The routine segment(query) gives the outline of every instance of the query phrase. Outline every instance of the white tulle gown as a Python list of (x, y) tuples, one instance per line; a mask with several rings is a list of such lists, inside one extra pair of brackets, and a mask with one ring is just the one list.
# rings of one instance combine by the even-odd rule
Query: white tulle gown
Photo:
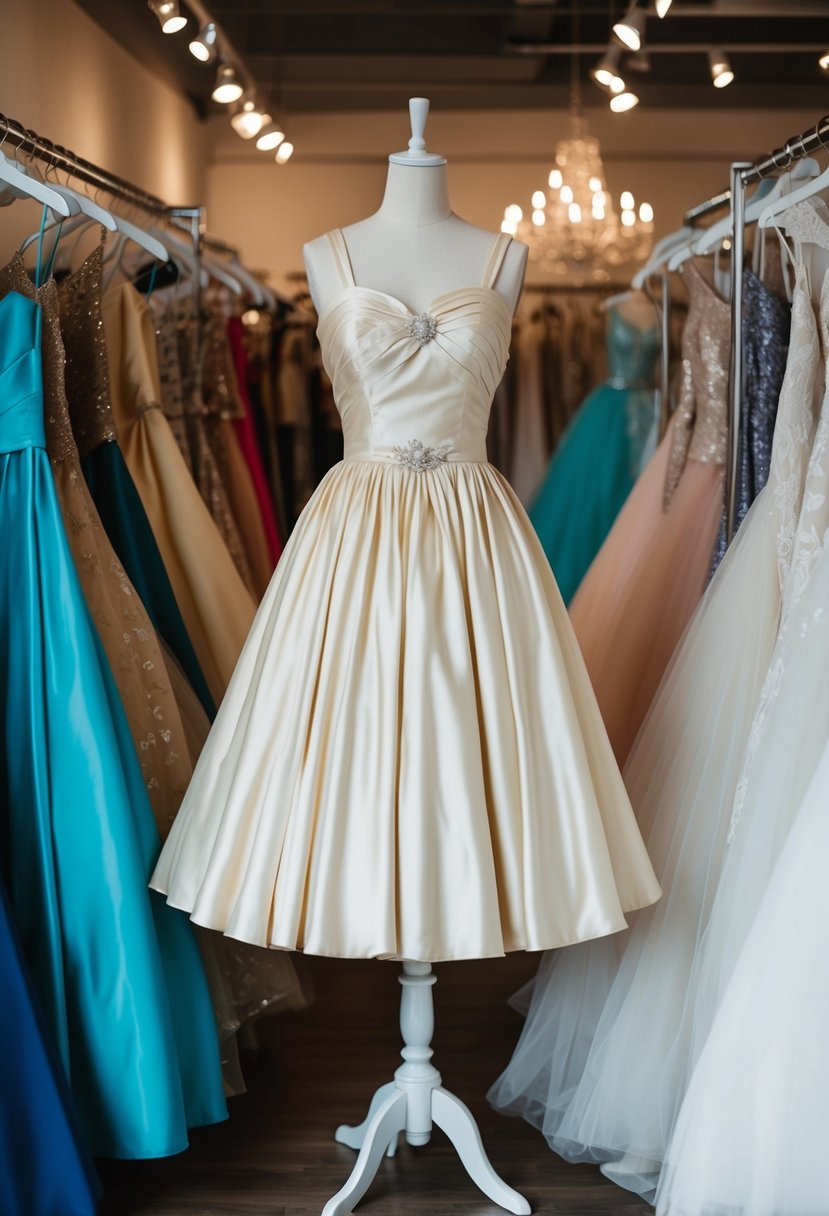
[[(812, 529), (812, 494), (823, 472), (820, 432), (807, 479), (823, 394), (820, 338), (812, 292), (821, 282), (820, 249), (801, 241), (798, 250), (789, 363), (779, 405), (770, 479), (740, 530), (678, 650), (631, 755), (625, 778), (665, 894), (659, 906), (639, 915), (627, 942), (593, 944), (544, 959), (532, 991), (527, 1023), (511, 1063), (490, 1093), (495, 1105), (522, 1114), (542, 1127), (552, 1147), (566, 1157), (614, 1163), (605, 1170), (622, 1184), (652, 1198), (686, 1083), (694, 1045), (688, 1016), (697, 995), (688, 978), (697, 973), (699, 950), (723, 873), (733, 809), (754, 720), (772, 660), (780, 622), (801, 578), (800, 554)], [(814, 210), (806, 204), (808, 226)]]
[(825, 1159), (829, 1137), (829, 1050), (826, 1045), (829, 1015), (829, 887), (825, 878), (829, 847), (829, 748), (827, 744), (773, 873), (688, 1088), (666, 1158), (657, 1199), (657, 1216), (824, 1216), (829, 1209), (829, 1173)]

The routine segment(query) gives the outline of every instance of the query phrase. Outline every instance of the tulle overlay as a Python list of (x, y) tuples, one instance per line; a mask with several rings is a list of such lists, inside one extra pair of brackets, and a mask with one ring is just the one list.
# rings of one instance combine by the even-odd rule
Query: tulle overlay
[(626, 926), (624, 913), (654, 901), (659, 892), (610, 751), (580, 655), (544, 554), (515, 495), (493, 467), (479, 461), (449, 461), (422, 473), (381, 460), (347, 460), (331, 470), (318, 489), (290, 540), (254, 624), (202, 758), (152, 882), (197, 922), (254, 943), (341, 956), (387, 956), (430, 960), (490, 956), (516, 949), (543, 949), (611, 933)]

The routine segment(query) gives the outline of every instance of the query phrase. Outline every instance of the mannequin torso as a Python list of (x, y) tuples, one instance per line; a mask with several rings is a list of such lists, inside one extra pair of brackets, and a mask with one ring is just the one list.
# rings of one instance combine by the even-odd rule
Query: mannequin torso
[[(415, 313), (427, 312), (435, 299), (448, 292), (480, 284), (494, 238), (492, 233), (464, 221), (452, 213), (449, 203), (446, 165), (403, 165), (392, 162), (389, 166), (386, 189), (381, 207), (374, 215), (343, 230), (355, 281), (361, 286), (388, 293)], [(319, 313), (343, 288), (325, 236), (304, 245), (304, 253), (310, 293)], [(495, 285), (511, 312), (515, 309), (523, 283), (528, 247), (514, 240), (508, 249)]]

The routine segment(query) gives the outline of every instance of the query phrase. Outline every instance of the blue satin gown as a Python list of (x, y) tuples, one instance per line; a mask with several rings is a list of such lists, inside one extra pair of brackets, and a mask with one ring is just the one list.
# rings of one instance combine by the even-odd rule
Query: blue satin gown
[(200, 957), (187, 919), (147, 889), (160, 844), (120, 699), (72, 564), (45, 446), (39, 305), (12, 291), (0, 300), (0, 635), (0, 844), (14, 915), (38, 999), (68, 1080), (81, 1134), (94, 1155), (125, 1158), (157, 1157), (178, 1152), (187, 1146), (187, 1128), (226, 1118), (215, 1020)]
[(5, 1047), (0, 1052), (0, 1211), (5, 1216), (95, 1216), (97, 1186), (90, 1163), (77, 1141), (65, 1090), (65, 1084), (41, 1024), (10, 916), (5, 891), (0, 881), (0, 1039)]
[(610, 378), (588, 395), (561, 439), (529, 515), (551, 565), (565, 603), (569, 603), (610, 530), (642, 468), (656, 432), (655, 397), (649, 386), (660, 347), (659, 335), (655, 328), (644, 331), (629, 322), (614, 308), (609, 309), (607, 346)]

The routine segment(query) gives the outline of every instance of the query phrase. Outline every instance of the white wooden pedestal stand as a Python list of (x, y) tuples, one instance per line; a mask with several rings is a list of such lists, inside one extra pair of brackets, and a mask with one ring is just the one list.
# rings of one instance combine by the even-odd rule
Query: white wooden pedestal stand
[(400, 1026), (405, 1045), (401, 1052), (404, 1062), (395, 1072), (395, 1079), (378, 1089), (371, 1102), (366, 1119), (358, 1127), (340, 1126), (334, 1135), (337, 1141), (360, 1151), (351, 1175), (342, 1189), (325, 1204), (322, 1216), (348, 1216), (371, 1184), (384, 1155), (392, 1156), (396, 1150), (398, 1135), (403, 1132), (409, 1145), (420, 1146), (429, 1143), (434, 1122), (448, 1136), (472, 1180), (494, 1202), (518, 1216), (530, 1216), (530, 1203), (497, 1175), (486, 1155), (475, 1120), (465, 1104), (441, 1086), (441, 1076), (430, 1061), (433, 1053), (430, 1045), (434, 1029), (432, 987), (436, 980), (429, 963), (405, 962), (399, 981), (402, 986)]

